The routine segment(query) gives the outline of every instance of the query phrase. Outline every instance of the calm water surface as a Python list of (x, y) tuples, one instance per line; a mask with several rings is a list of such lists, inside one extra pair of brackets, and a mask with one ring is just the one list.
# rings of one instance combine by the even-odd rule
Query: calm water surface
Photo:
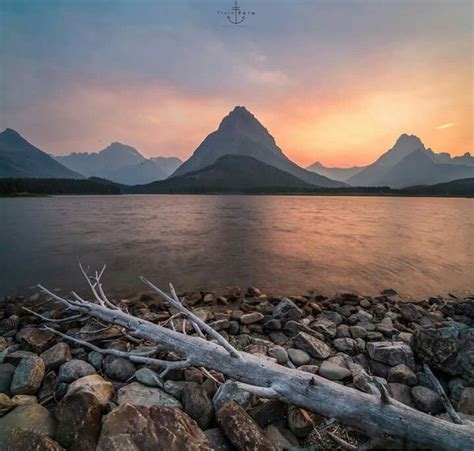
[(109, 292), (128, 295), (144, 288), (136, 275), (145, 275), (164, 287), (172, 280), (178, 289), (221, 288), (231, 285), (260, 287), (272, 294), (303, 294), (311, 289), (328, 294), (345, 289), (373, 295), (390, 286), (406, 296), (418, 297), (453, 292), (474, 292), (474, 199), (357, 197), (201, 196), (86, 196), (10, 199), (0, 199), (0, 295), (30, 294), (32, 285), (40, 282), (50, 287), (82, 291), (86, 288), (77, 268), (77, 258), (93, 267), (108, 266), (104, 281)]

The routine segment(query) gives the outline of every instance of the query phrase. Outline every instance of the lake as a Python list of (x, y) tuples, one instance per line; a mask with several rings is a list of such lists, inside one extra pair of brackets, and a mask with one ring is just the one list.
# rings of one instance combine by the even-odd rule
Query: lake
[(305, 294), (311, 289), (328, 295), (338, 291), (354, 291), (374, 295), (386, 288), (393, 288), (404, 296), (419, 297), (441, 294), (474, 292), (474, 200), (459, 198), (336, 197), (284, 196), (187, 196), (146, 195), (142, 196), (84, 196), (0, 199), (0, 295), (32, 294), (31, 287), (40, 282), (48, 287), (85, 292), (86, 286), (77, 266), (78, 259), (95, 269), (107, 264), (104, 280), (106, 290), (112, 294), (129, 295), (145, 288), (136, 276), (144, 275), (165, 289), (171, 280), (178, 290), (197, 289), (217, 289), (229, 286), (256, 286), (271, 294)]

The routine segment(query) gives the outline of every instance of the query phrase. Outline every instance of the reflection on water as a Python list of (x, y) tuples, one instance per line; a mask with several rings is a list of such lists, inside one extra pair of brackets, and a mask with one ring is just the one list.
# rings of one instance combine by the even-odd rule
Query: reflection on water
[(29, 293), (28, 287), (40, 282), (52, 287), (81, 289), (84, 285), (77, 268), (77, 259), (97, 267), (107, 262), (106, 285), (111, 292), (129, 294), (143, 288), (136, 275), (145, 275), (165, 287), (172, 280), (179, 289), (220, 288), (230, 285), (257, 286), (274, 294), (302, 294), (312, 289), (328, 294), (343, 290), (374, 294), (390, 286), (405, 295), (424, 296), (474, 290), (474, 200), (468, 199), (360, 197), (202, 196), (86, 196), (16, 199), (0, 199), (0, 295)]

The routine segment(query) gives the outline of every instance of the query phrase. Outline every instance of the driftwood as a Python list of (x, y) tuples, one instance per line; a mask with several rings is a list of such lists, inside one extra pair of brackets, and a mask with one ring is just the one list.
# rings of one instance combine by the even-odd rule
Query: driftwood
[[(452, 423), (415, 410), (391, 398), (385, 390), (380, 391), (382, 395), (368, 394), (336, 383), (315, 375), (273, 363), (248, 353), (238, 351), (217, 332), (187, 309), (180, 301), (171, 284), (171, 297), (143, 277), (142, 281), (179, 311), (193, 326), (198, 336), (187, 335), (135, 317), (123, 311), (105, 297), (100, 280), (103, 270), (91, 278), (83, 271), (90, 284), (96, 303), (88, 302), (73, 292), (71, 298), (61, 297), (39, 285), (41, 290), (55, 300), (63, 304), (77, 318), (78, 314), (95, 318), (109, 324), (114, 324), (126, 329), (130, 335), (156, 344), (161, 349), (180, 356), (178, 361), (157, 360), (150, 356), (158, 350), (154, 348), (146, 352), (124, 352), (94, 348), (99, 351), (127, 357), (132, 361), (156, 365), (162, 368), (161, 378), (172, 368), (199, 367), (215, 370), (239, 382), (241, 387), (261, 397), (277, 399), (339, 421), (362, 432), (369, 437), (387, 436), (402, 442), (407, 447), (453, 450), (474, 450), (474, 432), (472, 426)], [(81, 341), (61, 333), (52, 328), (48, 329), (82, 345), (92, 347), (90, 343)], [(213, 341), (205, 339), (205, 332)]]

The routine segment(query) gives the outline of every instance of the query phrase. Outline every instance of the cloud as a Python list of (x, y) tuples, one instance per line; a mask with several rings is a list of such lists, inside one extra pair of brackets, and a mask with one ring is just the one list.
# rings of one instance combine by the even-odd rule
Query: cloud
[(445, 129), (450, 128), (457, 125), (458, 124), (454, 122), (452, 123), (448, 123), (441, 125), (437, 127), (436, 128), (436, 129), (441, 130)]

